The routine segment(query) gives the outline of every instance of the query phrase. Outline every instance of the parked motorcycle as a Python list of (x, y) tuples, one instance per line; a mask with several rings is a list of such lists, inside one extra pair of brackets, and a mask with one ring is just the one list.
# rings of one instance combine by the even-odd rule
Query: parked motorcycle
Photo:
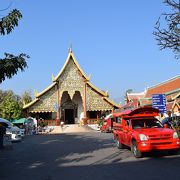
[(163, 124), (168, 124), (168, 126), (172, 129), (176, 130), (179, 136), (180, 136), (180, 116), (174, 116), (172, 117), (167, 117), (162, 120), (162, 124), (165, 125)]

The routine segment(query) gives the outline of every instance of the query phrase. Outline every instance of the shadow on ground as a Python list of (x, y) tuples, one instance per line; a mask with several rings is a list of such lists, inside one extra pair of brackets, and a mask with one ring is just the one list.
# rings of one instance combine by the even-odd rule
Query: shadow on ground
[(32, 136), (26, 137), (23, 142), (14, 144), (12, 150), (7, 150), (0, 151), (0, 180), (25, 180), (70, 180), (74, 179), (81, 180), (106, 180), (104, 179), (121, 180), (132, 179), (155, 180), (160, 178), (178, 180), (180, 179), (180, 167), (179, 165), (180, 159), (179, 155), (173, 156), (166, 153), (152, 153), (141, 159), (135, 159), (128, 149), (122, 150), (117, 150), (114, 146), (111, 134), (93, 133), (80, 133), (76, 134), (46, 135)]

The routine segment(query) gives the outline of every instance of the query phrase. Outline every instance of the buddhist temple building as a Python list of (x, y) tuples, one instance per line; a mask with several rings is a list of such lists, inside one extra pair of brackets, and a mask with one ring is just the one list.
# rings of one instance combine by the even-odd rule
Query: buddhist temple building
[(134, 92), (128, 93), (128, 92), (126, 93), (125, 102), (126, 102), (124, 106), (120, 107), (124, 109), (123, 110), (129, 109), (136, 108), (140, 107), (140, 99), (145, 97), (146, 91), (139, 93), (132, 93)]
[(60, 121), (62, 121), (66, 124), (73, 124), (80, 123), (81, 121), (85, 124), (90, 122), (91, 120), (95, 120), (99, 117), (104, 113), (110, 112), (115, 109), (119, 108), (119, 105), (109, 99), (108, 93), (99, 89), (92, 84), (89, 77), (83, 71), (75, 58), (73, 53), (70, 48), (67, 59), (63, 67), (59, 73), (56, 77), (52, 76), (52, 84), (41, 92), (35, 94), (35, 99), (31, 102), (23, 107), (26, 116), (34, 117), (38, 120), (39, 119), (50, 120), (57, 123), (55, 125), (59, 125)]
[(152, 106), (152, 95), (155, 94), (165, 94), (166, 100), (166, 106), (167, 112), (169, 112), (172, 114), (179, 114), (180, 112), (180, 76), (175, 76), (177, 77), (174, 77), (165, 81), (150, 87), (145, 90), (144, 92), (140, 93), (128, 93), (126, 97), (126, 101), (127, 103), (121, 108), (126, 109), (130, 109), (136, 107), (148, 106)]
[(178, 114), (180, 109), (180, 76), (177, 76), (160, 83), (148, 88), (145, 94), (144, 98), (141, 98), (140, 101), (141, 106), (148, 105), (152, 105), (152, 95), (155, 94), (165, 94), (166, 98), (166, 106), (167, 112), (171, 112), (173, 114)]

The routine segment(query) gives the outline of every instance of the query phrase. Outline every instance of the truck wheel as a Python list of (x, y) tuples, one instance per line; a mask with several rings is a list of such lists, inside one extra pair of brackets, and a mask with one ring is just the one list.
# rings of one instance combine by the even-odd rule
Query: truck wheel
[(121, 143), (119, 137), (118, 139), (118, 135), (115, 140), (116, 145), (118, 149), (123, 149), (124, 147), (125, 146)]
[(131, 149), (131, 150), (136, 158), (138, 158), (142, 157), (142, 153), (138, 150), (137, 142), (134, 140), (133, 142), (132, 140)]

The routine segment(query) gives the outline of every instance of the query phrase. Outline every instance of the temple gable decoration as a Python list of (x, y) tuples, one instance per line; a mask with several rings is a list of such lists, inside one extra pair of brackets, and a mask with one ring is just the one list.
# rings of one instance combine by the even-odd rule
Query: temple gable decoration
[[(37, 117), (37, 113), (39, 118), (42, 113), (46, 112), (50, 113), (47, 115), (51, 119), (63, 119), (67, 123), (78, 123), (83, 114), (84, 118), (90, 118), (87, 116), (91, 116), (93, 110), (99, 113), (103, 111), (111, 111), (114, 109), (119, 108), (119, 105), (115, 103), (109, 99), (108, 93), (101, 90), (94, 86), (90, 81), (89, 77), (83, 71), (75, 58), (73, 53), (71, 49), (70, 49), (65, 63), (63, 67), (56, 77), (52, 75), (52, 84), (41, 92), (36, 94), (35, 100), (24, 106), (23, 108), (26, 113)], [(68, 104), (73, 104), (73, 108)]]

